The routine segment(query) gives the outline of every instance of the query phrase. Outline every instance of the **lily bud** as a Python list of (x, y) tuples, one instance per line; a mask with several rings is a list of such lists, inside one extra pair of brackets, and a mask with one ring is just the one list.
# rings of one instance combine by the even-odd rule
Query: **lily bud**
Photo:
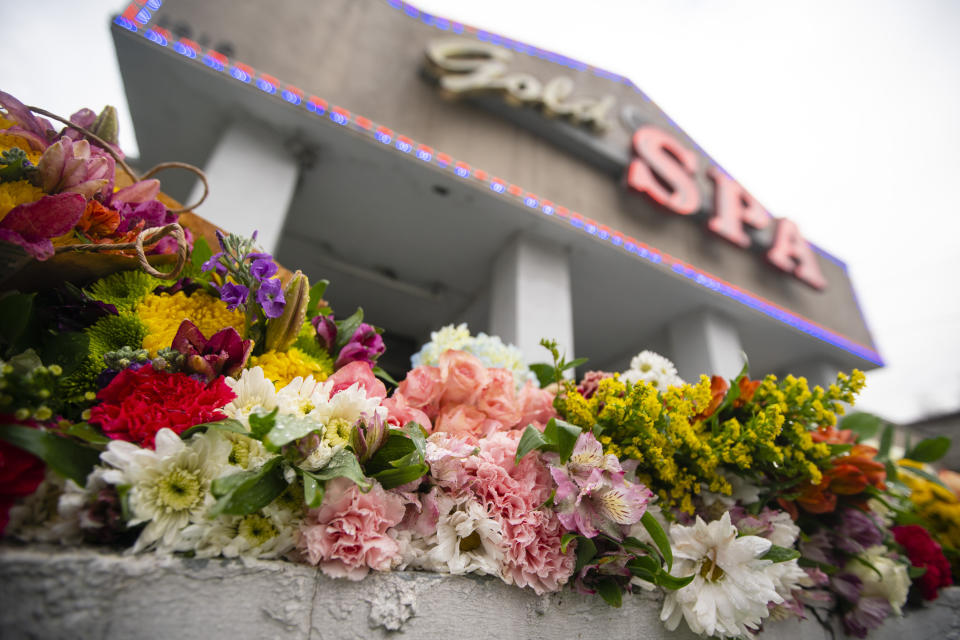
[(118, 120), (117, 111), (115, 107), (107, 105), (97, 117), (90, 130), (96, 135), (105, 141), (114, 145), (118, 144)]
[(285, 292), (285, 305), (282, 314), (278, 317), (269, 319), (267, 323), (265, 346), (267, 350), (274, 350), (285, 351), (295, 342), (304, 323), (309, 302), (309, 291), (310, 287), (308, 277), (298, 270), (289, 283)]
[(364, 463), (370, 459), (383, 444), (387, 435), (387, 423), (376, 412), (369, 421), (362, 416), (353, 427), (350, 436), (350, 443), (360, 463)]

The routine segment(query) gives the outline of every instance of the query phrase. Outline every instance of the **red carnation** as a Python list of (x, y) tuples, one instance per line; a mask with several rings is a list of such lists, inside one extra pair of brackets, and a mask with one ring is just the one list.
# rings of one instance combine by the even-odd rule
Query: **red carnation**
[(933, 600), (937, 598), (939, 588), (952, 585), (952, 580), (950, 566), (942, 551), (941, 547), (930, 535), (926, 529), (918, 525), (900, 525), (892, 528), (896, 542), (904, 547), (912, 565), (916, 567), (926, 568), (926, 572), (914, 582), (919, 588), (924, 599)]
[(92, 408), (90, 422), (99, 426), (109, 438), (132, 442), (144, 447), (153, 448), (155, 435), (161, 428), (169, 428), (178, 434), (192, 426), (226, 418), (218, 409), (234, 399), (235, 395), (222, 378), (217, 378), (207, 384), (185, 374), (157, 371), (147, 365), (136, 369), (124, 369), (97, 396), (100, 403)]
[(14, 504), (18, 498), (32, 494), (43, 480), (45, 465), (40, 459), (25, 451), (0, 439), (0, 533), (4, 532), (9, 520), (9, 510)]

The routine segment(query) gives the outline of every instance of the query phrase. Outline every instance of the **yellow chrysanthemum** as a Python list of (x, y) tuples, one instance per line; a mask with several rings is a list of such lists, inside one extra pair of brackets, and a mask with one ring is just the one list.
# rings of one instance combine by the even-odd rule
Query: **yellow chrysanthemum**
[(24, 180), (0, 183), (0, 221), (14, 208), (22, 204), (26, 204), (38, 200), (45, 194), (41, 189)]
[(242, 334), (244, 325), (244, 317), (242, 312), (228, 310), (226, 304), (220, 300), (199, 291), (188, 297), (181, 291), (172, 295), (166, 294), (150, 294), (136, 308), (136, 314), (148, 328), (148, 334), (141, 345), (154, 357), (160, 348), (170, 347), (176, 333), (183, 320), (191, 320), (207, 338), (225, 327), (233, 327)]
[(332, 361), (321, 361), (308, 355), (303, 351), (295, 347), (292, 347), (286, 351), (269, 351), (259, 356), (251, 356), (248, 367), (259, 366), (263, 369), (265, 377), (273, 381), (277, 389), (284, 387), (297, 377), (304, 377), (312, 375), (315, 380), (325, 380), (333, 371)]

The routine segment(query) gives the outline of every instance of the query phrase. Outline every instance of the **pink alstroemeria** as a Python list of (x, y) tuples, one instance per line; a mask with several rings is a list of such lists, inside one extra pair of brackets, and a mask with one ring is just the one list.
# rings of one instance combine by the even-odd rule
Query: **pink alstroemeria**
[(563, 527), (589, 537), (594, 537), (601, 532), (617, 540), (622, 539), (627, 528), (640, 520), (653, 496), (652, 492), (643, 485), (626, 481), (616, 457), (611, 455), (604, 456), (601, 445), (591, 433), (583, 433), (579, 437), (568, 464), (560, 466), (551, 465), (550, 472), (557, 485), (554, 508)]
[(189, 373), (199, 374), (209, 381), (221, 375), (238, 377), (252, 351), (253, 345), (252, 340), (243, 340), (237, 331), (231, 326), (219, 331), (207, 340), (196, 325), (185, 319), (181, 324), (172, 342), (172, 348), (186, 356), (184, 366)]
[(38, 169), (41, 181), (41, 189), (50, 194), (65, 192), (82, 194), (87, 200), (99, 193), (105, 197), (109, 195), (112, 187), (115, 165), (113, 158), (98, 149), (94, 152), (86, 140), (74, 141), (64, 136), (46, 149), (38, 164)]
[(0, 240), (18, 245), (40, 262), (52, 258), (55, 250), (51, 240), (71, 231), (83, 215), (87, 201), (81, 195), (74, 193), (60, 193), (62, 194), (44, 196), (34, 202), (20, 205), (11, 210), (0, 222)]
[(52, 138), (56, 135), (54, 129), (46, 119), (36, 117), (24, 104), (10, 94), (0, 91), (0, 105), (6, 112), (6, 117), (17, 123), (8, 129), (7, 133), (14, 134), (29, 141), (31, 147), (38, 151), (43, 151), (48, 147)]

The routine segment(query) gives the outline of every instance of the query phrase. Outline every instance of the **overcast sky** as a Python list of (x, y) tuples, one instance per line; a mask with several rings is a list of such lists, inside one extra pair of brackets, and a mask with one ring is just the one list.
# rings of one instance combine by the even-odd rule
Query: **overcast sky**
[[(795, 219), (806, 237), (847, 262), (863, 309), (887, 367), (871, 374), (859, 406), (899, 421), (957, 409), (960, 405), (960, 298), (955, 274), (960, 273), (958, 184), (960, 176), (960, 2), (925, 0), (865, 0), (793, 2), (694, 0), (646, 1), (422, 0), (413, 4), (426, 11), (477, 26), (628, 76), (775, 215)], [(0, 75), (0, 88), (27, 102), (67, 115), (82, 106), (117, 105), (121, 114), (121, 145), (133, 156), (137, 151), (108, 26), (109, 16), (126, 6), (114, 0), (36, 0), (6, 5), (0, 33), (8, 61)]]

